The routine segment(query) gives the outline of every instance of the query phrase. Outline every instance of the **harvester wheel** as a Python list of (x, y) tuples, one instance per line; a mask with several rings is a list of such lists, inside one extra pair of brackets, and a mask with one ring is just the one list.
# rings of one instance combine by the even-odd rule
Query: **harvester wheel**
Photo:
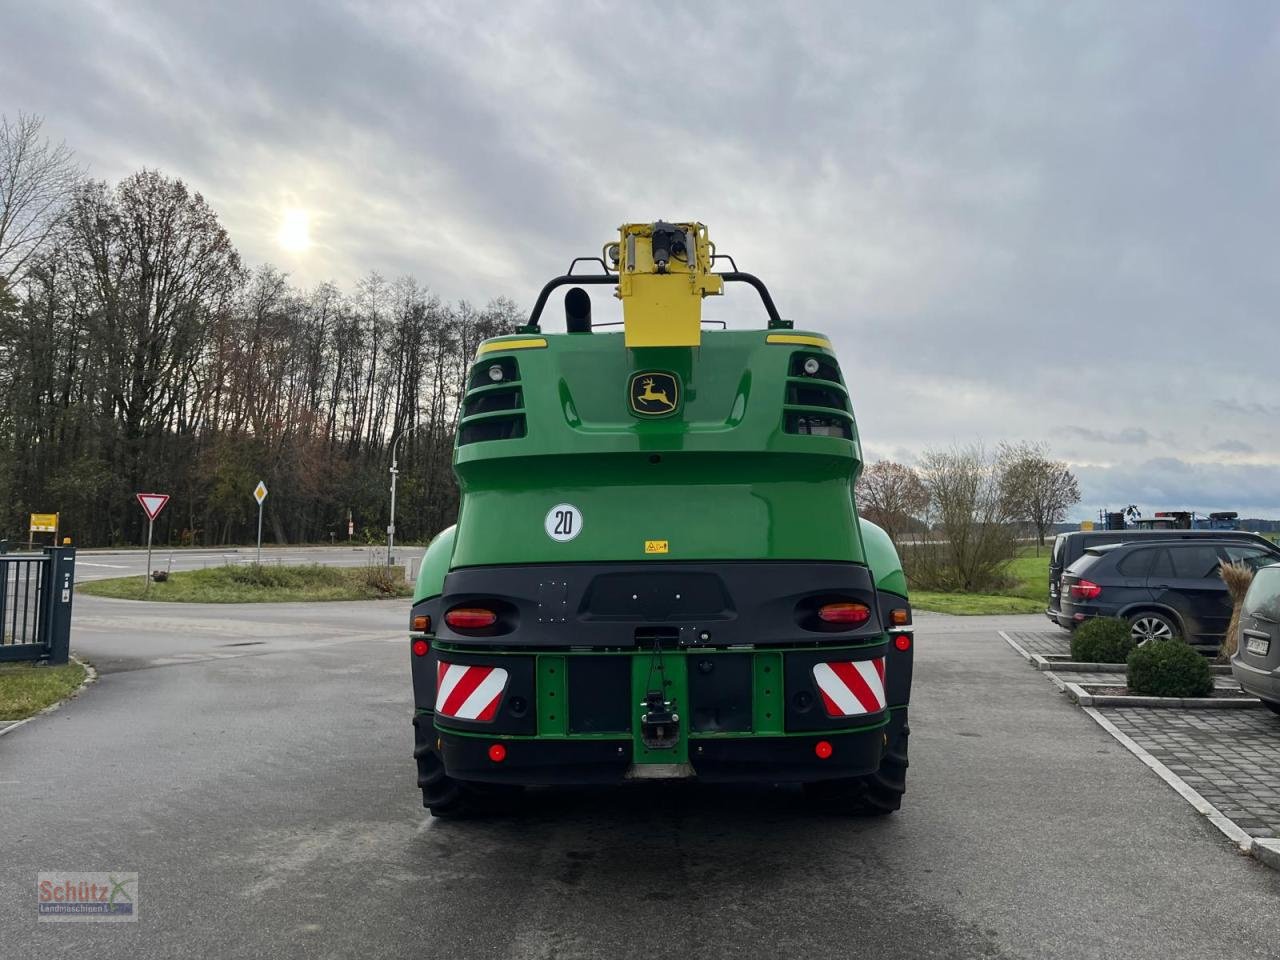
[(879, 771), (862, 777), (814, 782), (805, 785), (807, 792), (823, 807), (833, 812), (865, 816), (884, 816), (899, 810), (906, 787), (906, 772), (909, 764), (908, 753), (909, 725), (905, 716), (891, 726)]

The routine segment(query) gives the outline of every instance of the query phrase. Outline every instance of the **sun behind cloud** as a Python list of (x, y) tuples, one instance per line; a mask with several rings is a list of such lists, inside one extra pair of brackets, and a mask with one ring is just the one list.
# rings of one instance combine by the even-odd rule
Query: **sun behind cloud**
[(311, 246), (310, 226), (311, 220), (310, 214), (306, 210), (295, 208), (289, 208), (284, 211), (276, 237), (277, 242), (281, 248), (292, 253), (303, 253)]

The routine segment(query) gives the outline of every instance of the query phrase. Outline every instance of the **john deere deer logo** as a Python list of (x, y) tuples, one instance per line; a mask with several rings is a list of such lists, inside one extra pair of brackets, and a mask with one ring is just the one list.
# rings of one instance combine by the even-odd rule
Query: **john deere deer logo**
[(668, 415), (676, 411), (679, 403), (679, 382), (673, 374), (655, 371), (645, 371), (631, 375), (629, 383), (630, 406), (633, 412), (642, 416), (655, 417)]

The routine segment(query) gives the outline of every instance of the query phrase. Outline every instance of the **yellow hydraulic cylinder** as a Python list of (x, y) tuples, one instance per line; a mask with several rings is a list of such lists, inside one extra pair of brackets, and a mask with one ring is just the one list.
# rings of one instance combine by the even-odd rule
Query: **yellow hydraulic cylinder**
[(704, 296), (723, 294), (723, 279), (712, 271), (713, 246), (702, 223), (626, 224), (620, 228), (620, 239), (616, 249), (610, 247), (609, 255), (617, 264), (619, 280), (616, 294), (623, 303), (625, 345), (629, 348), (648, 347), (700, 346), (701, 303)]

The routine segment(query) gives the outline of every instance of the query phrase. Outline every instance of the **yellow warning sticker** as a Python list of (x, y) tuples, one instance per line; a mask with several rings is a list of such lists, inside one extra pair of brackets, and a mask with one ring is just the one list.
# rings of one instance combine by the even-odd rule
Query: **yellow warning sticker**
[(669, 550), (669, 545), (667, 540), (645, 540), (645, 554), (666, 554)]

